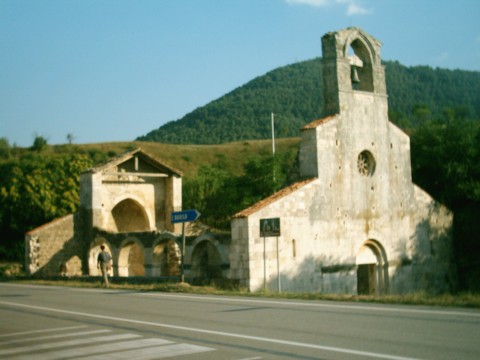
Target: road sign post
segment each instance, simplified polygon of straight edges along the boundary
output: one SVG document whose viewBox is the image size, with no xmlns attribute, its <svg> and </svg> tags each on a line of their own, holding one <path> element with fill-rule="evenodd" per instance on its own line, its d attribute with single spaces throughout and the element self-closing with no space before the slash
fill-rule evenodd
<svg viewBox="0 0 480 360">
<path fill-rule="evenodd" d="M 195 209 L 190 209 L 192 210 L 186 210 L 174 212 L 171 213 L 171 222 L 174 223 L 182 223 L 196 221 L 201 214 Z"/>
<path fill-rule="evenodd" d="M 260 236 L 264 238 L 264 290 L 266 290 L 266 263 L 267 259 L 266 254 L 266 237 L 276 237 L 277 262 L 277 279 L 278 291 L 280 294 L 281 290 L 280 263 L 279 260 L 279 245 L 278 238 L 280 235 L 280 218 L 271 218 L 267 219 L 260 219 Z"/>
<path fill-rule="evenodd" d="M 178 223 L 182 223 L 182 238 L 181 259 L 181 282 L 184 283 L 184 270 L 185 248 L 185 223 L 194 221 L 198 219 L 201 214 L 195 209 L 187 210 L 173 212 L 171 214 L 171 224 Z"/>
</svg>

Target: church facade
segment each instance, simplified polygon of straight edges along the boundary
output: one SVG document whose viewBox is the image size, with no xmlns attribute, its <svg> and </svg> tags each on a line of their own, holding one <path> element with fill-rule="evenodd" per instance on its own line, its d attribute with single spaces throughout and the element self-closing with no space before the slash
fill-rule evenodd
<svg viewBox="0 0 480 360">
<path fill-rule="evenodd" d="M 253 291 L 265 289 L 288 291 L 314 291 L 326 293 L 377 294 L 400 293 L 422 290 L 437 292 L 451 290 L 455 285 L 451 232 L 453 216 L 449 210 L 436 202 L 424 191 L 412 183 L 409 137 L 389 121 L 385 74 L 380 55 L 381 43 L 357 27 L 326 34 L 322 37 L 325 114 L 321 119 L 312 122 L 301 129 L 300 173 L 303 180 L 236 214 L 231 223 L 230 276 Z M 276 234 L 266 233 L 259 227 L 269 219 L 276 219 L 280 226 Z"/>
</svg>

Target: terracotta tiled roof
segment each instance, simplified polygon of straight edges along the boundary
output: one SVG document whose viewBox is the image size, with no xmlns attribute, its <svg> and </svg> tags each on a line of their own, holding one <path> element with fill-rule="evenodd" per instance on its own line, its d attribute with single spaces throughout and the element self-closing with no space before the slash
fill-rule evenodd
<svg viewBox="0 0 480 360">
<path fill-rule="evenodd" d="M 305 130 L 312 129 L 316 128 L 316 127 L 332 120 L 333 120 L 339 116 L 337 115 L 332 115 L 319 119 L 315 120 L 308 124 L 304 126 L 301 130 Z"/>
<path fill-rule="evenodd" d="M 309 179 L 303 180 L 295 183 L 285 188 L 284 188 L 268 197 L 239 212 L 232 217 L 235 218 L 240 218 L 247 217 L 252 214 L 271 204 L 287 195 L 288 195 L 294 192 L 298 189 L 313 181 L 318 178 L 311 178 Z"/>
</svg>

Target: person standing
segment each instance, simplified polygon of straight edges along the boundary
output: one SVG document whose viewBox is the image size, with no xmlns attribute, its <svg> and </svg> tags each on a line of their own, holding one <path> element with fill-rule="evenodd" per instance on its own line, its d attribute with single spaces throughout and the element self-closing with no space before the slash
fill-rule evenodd
<svg viewBox="0 0 480 360">
<path fill-rule="evenodd" d="M 101 244 L 101 251 L 98 255 L 97 260 L 97 265 L 98 269 L 100 269 L 102 274 L 104 286 L 108 288 L 109 287 L 108 274 L 109 266 L 111 258 L 111 255 L 105 250 L 105 246 Z"/>
</svg>

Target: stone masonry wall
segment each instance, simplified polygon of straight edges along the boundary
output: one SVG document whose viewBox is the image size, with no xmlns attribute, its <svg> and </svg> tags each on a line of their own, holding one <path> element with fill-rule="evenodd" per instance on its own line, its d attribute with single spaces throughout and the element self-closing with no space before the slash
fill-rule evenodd
<svg viewBox="0 0 480 360">
<path fill-rule="evenodd" d="M 27 233 L 25 238 L 26 260 L 26 270 L 28 274 L 47 275 L 47 276 L 58 275 L 82 275 L 82 246 L 75 236 L 75 223 L 78 219 L 77 214 L 70 214 L 42 226 Z"/>
</svg>

